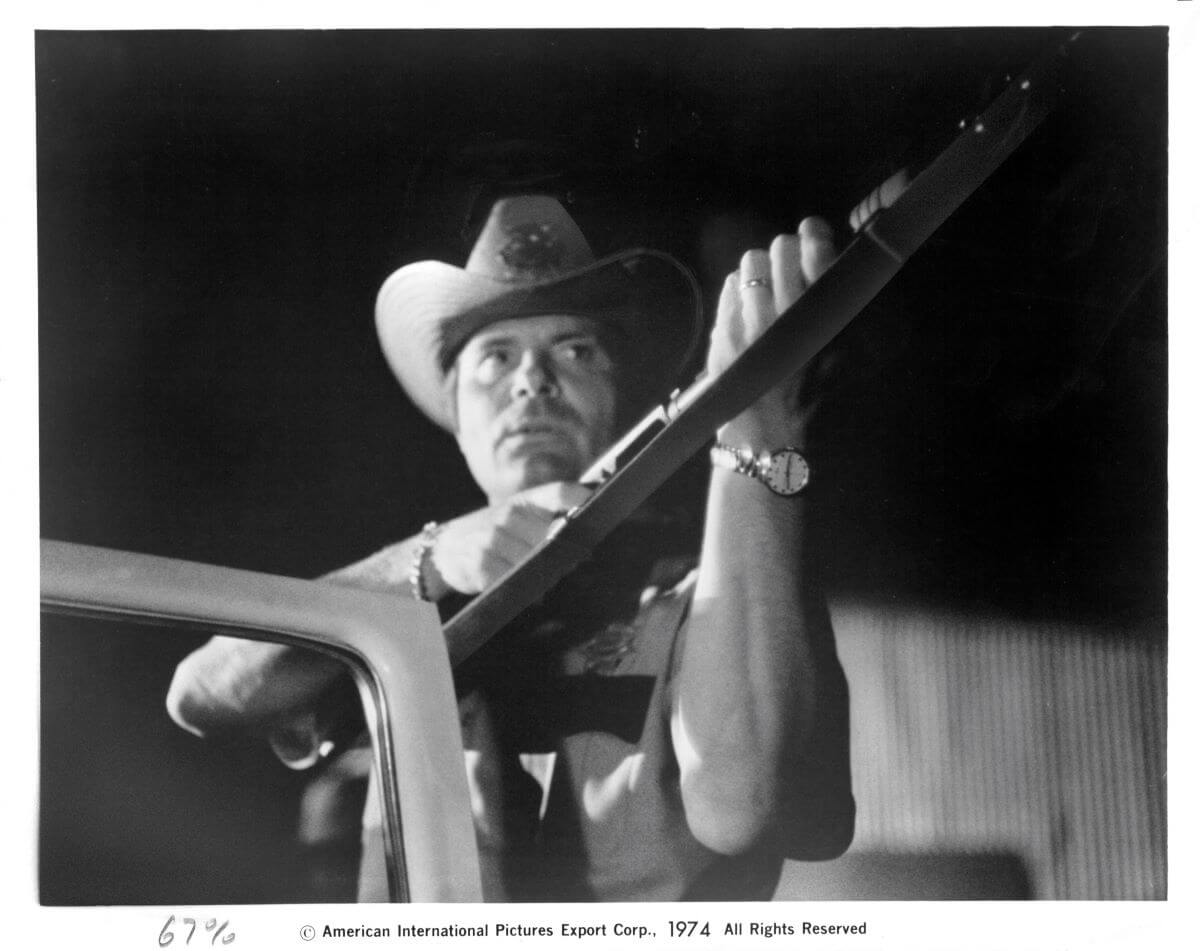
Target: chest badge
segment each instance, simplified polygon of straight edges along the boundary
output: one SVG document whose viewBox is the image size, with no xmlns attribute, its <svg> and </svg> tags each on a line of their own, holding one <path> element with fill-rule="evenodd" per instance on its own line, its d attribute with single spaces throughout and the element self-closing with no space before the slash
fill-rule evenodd
<svg viewBox="0 0 1200 951">
<path fill-rule="evenodd" d="M 580 648 L 584 656 L 586 672 L 605 675 L 614 673 L 625 657 L 635 652 L 634 644 L 636 632 L 634 626 L 621 622 L 611 622 Z"/>
</svg>

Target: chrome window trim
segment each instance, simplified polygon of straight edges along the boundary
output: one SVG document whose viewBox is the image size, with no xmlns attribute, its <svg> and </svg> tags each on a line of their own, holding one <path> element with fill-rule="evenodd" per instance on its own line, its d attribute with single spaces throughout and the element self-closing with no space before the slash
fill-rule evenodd
<svg viewBox="0 0 1200 951">
<path fill-rule="evenodd" d="M 384 593 L 65 542 L 41 541 L 41 595 L 43 608 L 57 612 L 126 618 L 241 637 L 250 636 L 322 650 L 348 663 L 357 681 L 373 743 L 384 826 L 390 898 L 394 901 L 482 901 L 479 866 L 463 759 L 462 741 L 448 655 L 434 606 Z M 399 761 L 419 767 L 398 770 Z"/>
</svg>

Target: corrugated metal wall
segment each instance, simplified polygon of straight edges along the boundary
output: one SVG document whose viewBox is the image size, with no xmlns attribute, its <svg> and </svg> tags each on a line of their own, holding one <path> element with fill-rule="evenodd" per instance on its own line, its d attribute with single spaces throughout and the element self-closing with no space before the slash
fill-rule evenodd
<svg viewBox="0 0 1200 951">
<path fill-rule="evenodd" d="M 852 756 L 859 817 L 853 851 L 867 853 L 1014 852 L 1026 862 L 1035 897 L 1053 899 L 1145 899 L 1166 897 L 1165 769 L 1166 713 L 1165 639 L 1160 631 L 1101 631 L 1077 625 L 893 608 L 879 609 L 843 602 L 833 605 L 839 649 L 850 682 L 853 732 Z"/>
</svg>

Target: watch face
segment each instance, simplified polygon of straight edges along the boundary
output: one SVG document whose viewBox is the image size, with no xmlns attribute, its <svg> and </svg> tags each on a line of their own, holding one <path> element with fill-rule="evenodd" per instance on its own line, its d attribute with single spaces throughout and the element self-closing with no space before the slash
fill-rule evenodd
<svg viewBox="0 0 1200 951">
<path fill-rule="evenodd" d="M 791 450 L 782 450 L 772 454 L 770 462 L 763 473 L 764 481 L 775 492 L 782 495 L 793 495 L 801 491 L 809 482 L 809 466 L 801 454 Z"/>
</svg>

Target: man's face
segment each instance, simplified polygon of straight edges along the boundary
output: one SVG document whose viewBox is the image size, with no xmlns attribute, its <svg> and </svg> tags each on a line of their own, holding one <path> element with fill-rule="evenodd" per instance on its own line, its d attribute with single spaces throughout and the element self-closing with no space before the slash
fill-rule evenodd
<svg viewBox="0 0 1200 951">
<path fill-rule="evenodd" d="M 456 360 L 457 441 L 475 480 L 494 505 L 519 491 L 549 482 L 577 479 L 614 438 L 617 366 L 601 342 L 594 322 L 587 318 L 567 315 L 542 315 L 509 319 L 487 326 L 468 341 Z"/>
</svg>

